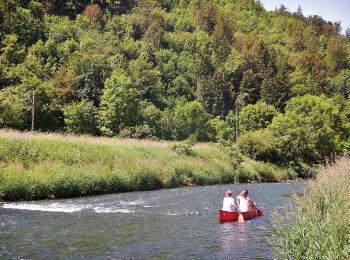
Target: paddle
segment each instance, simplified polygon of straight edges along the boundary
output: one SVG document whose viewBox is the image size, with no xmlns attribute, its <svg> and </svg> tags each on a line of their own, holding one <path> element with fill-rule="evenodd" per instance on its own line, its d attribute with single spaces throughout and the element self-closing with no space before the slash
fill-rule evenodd
<svg viewBox="0 0 350 260">
<path fill-rule="evenodd" d="M 240 211 L 239 212 L 238 223 L 240 224 L 244 223 L 244 218 Z"/>
<path fill-rule="evenodd" d="M 264 216 L 264 212 L 262 210 L 258 209 L 257 208 L 257 212 L 258 216 Z"/>
</svg>

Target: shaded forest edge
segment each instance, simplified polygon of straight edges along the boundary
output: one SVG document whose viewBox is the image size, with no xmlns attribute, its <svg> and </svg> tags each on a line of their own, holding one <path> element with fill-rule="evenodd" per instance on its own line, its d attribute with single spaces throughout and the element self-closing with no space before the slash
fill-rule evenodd
<svg viewBox="0 0 350 260">
<path fill-rule="evenodd" d="M 1 130 L 0 135 L 0 200 L 6 201 L 59 198 L 118 192 L 152 190 L 156 189 L 198 185 L 222 184 L 246 181 L 283 181 L 295 177 L 295 172 L 289 169 L 283 169 L 268 163 L 258 162 L 245 158 L 238 169 L 234 166 L 230 152 L 216 144 L 204 143 L 192 144 L 186 143 L 127 139 L 105 138 L 36 133 L 26 133 Z"/>
<path fill-rule="evenodd" d="M 274 237 L 271 242 L 275 249 L 277 259 L 349 259 L 350 253 L 350 197 L 349 193 L 350 179 L 350 162 L 349 158 L 342 158 L 335 163 L 319 169 L 316 180 L 309 183 L 306 187 L 306 193 L 302 196 L 298 197 L 296 206 L 293 211 L 287 211 L 283 214 L 276 216 L 274 223 L 275 224 Z"/>
</svg>

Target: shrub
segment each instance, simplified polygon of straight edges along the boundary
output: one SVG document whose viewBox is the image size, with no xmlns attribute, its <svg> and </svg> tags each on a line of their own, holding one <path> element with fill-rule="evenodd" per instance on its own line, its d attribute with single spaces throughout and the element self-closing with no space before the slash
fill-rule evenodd
<svg viewBox="0 0 350 260">
<path fill-rule="evenodd" d="M 190 156 L 194 156 L 196 155 L 193 149 L 194 143 L 191 139 L 188 139 L 188 140 L 178 143 L 176 143 L 173 145 L 171 149 L 179 155 Z"/>
<path fill-rule="evenodd" d="M 145 139 L 156 139 L 155 134 L 156 134 L 154 129 L 150 127 L 146 124 L 141 124 L 143 125 L 138 125 L 135 127 L 127 127 L 121 130 L 119 134 L 118 133 L 118 137 L 126 138 Z"/>
<path fill-rule="evenodd" d="M 26 107 L 23 98 L 18 94 L 11 88 L 7 88 L 0 91 L 0 128 L 9 127 L 20 129 L 24 129 L 26 121 Z"/>
<path fill-rule="evenodd" d="M 276 147 L 277 142 L 275 138 L 273 137 L 271 132 L 267 130 L 260 130 L 253 132 L 249 132 L 239 137 L 237 145 L 238 151 L 252 159 L 267 162 L 278 162 L 279 157 L 279 153 Z"/>
<path fill-rule="evenodd" d="M 246 159 L 241 165 L 239 176 L 242 179 L 246 181 L 267 182 L 277 182 L 295 178 L 297 177 L 297 173 L 291 168 L 284 169 L 270 163 L 268 163 Z"/>
<path fill-rule="evenodd" d="M 175 130 L 177 140 L 183 140 L 188 138 L 189 136 L 194 135 L 198 141 L 204 141 L 208 139 L 207 128 L 207 123 L 209 119 L 209 116 L 204 109 L 201 104 L 197 101 L 192 101 L 194 102 L 190 102 L 183 104 L 178 104 L 178 105 L 174 112 L 174 124 L 176 131 Z"/>
<path fill-rule="evenodd" d="M 259 102 L 259 103 L 253 105 L 251 104 L 243 108 L 239 115 L 239 129 L 242 134 L 254 131 L 268 127 L 272 121 L 272 120 L 278 113 L 276 109 L 274 107 L 263 102 Z"/>
<path fill-rule="evenodd" d="M 64 121 L 66 126 L 67 132 L 77 134 L 88 134 L 93 135 L 97 133 L 97 110 L 93 103 L 94 102 L 89 102 L 84 100 L 84 101 L 77 103 L 72 104 L 65 106 L 64 111 Z"/>
<path fill-rule="evenodd" d="M 311 165 L 323 162 L 334 155 L 342 153 L 342 145 L 341 140 L 347 139 L 347 132 L 345 122 L 345 115 L 339 111 L 337 107 L 331 100 L 321 97 L 306 95 L 307 96 L 293 98 L 287 104 L 285 114 L 276 116 L 269 128 L 277 139 L 278 146 L 279 146 L 286 162 L 292 161 L 297 163 L 300 162 Z"/>
<path fill-rule="evenodd" d="M 233 142 L 234 132 L 233 128 L 232 128 L 223 120 L 219 118 L 221 117 L 215 117 L 217 118 L 210 119 L 208 122 L 208 129 L 209 139 L 215 142 L 217 142 L 223 145 L 227 145 Z"/>
</svg>

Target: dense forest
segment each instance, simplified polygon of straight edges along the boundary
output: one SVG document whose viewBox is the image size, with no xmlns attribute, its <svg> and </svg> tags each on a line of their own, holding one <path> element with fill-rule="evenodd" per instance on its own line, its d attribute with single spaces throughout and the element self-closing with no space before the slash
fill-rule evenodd
<svg viewBox="0 0 350 260">
<path fill-rule="evenodd" d="M 301 8 L 292 13 L 282 6 L 268 13 L 258 0 L 112 0 L 90 1 L 84 0 L 58 1 L 0 0 L 0 127 L 24 130 L 56 131 L 80 134 L 175 140 L 213 141 L 229 147 L 236 140 L 238 150 L 233 151 L 255 160 L 290 166 L 302 170 L 348 151 L 350 147 L 349 105 L 350 77 L 350 30 L 342 36 L 340 24 L 325 21 L 319 16 L 304 17 Z"/>
</svg>

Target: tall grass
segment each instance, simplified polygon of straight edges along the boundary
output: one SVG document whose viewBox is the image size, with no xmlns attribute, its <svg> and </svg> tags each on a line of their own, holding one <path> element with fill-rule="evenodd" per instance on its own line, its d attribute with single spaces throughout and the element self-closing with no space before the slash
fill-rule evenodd
<svg viewBox="0 0 350 260">
<path fill-rule="evenodd" d="M 190 185 L 200 185 L 224 183 L 232 183 L 238 181 L 231 164 L 230 155 L 218 146 L 213 144 L 196 144 L 193 148 L 193 155 L 185 155 L 172 150 L 174 143 L 168 142 L 158 142 L 142 140 L 91 137 L 85 136 L 70 136 L 55 134 L 29 133 L 23 133 L 11 131 L 0 130 L 0 200 L 21 200 L 68 197 L 93 194 L 166 188 Z"/>
<path fill-rule="evenodd" d="M 272 244 L 276 250 L 276 259 L 350 259 L 350 158 L 343 158 L 334 164 L 329 166 L 320 168 L 316 179 L 308 184 L 306 192 L 304 196 L 298 198 L 295 210 L 291 213 L 285 213 L 276 217 L 275 222 L 275 235 L 272 240 Z"/>
<path fill-rule="evenodd" d="M 289 178 L 289 172 L 267 164 L 246 159 L 244 167 L 234 168 L 230 152 L 215 144 L 203 143 L 196 144 L 192 147 L 172 142 L 81 136 L 64 135 L 60 134 L 25 133 L 8 130 L 0 130 L 0 200 L 25 200 L 68 197 L 117 192 L 147 190 L 185 186 L 219 184 L 238 182 L 263 181 L 281 181 Z"/>
</svg>

